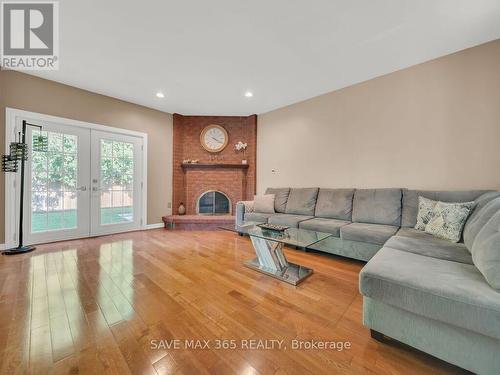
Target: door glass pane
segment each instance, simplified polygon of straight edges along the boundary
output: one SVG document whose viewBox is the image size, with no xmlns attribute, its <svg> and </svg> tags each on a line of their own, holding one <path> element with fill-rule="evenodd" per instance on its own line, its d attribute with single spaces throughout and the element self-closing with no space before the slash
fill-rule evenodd
<svg viewBox="0 0 500 375">
<path fill-rule="evenodd" d="M 77 227 L 77 217 L 76 213 L 77 207 L 77 159 L 78 147 L 77 136 L 49 131 L 41 133 L 48 138 L 48 152 L 33 151 L 31 165 L 31 232 L 41 232 L 53 230 L 72 229 Z M 35 130 L 32 134 L 31 150 L 33 150 L 33 141 L 41 134 Z"/>
<path fill-rule="evenodd" d="M 203 214 L 212 214 L 213 212 L 214 198 L 214 192 L 208 192 L 204 194 L 199 198 L 198 209 L 198 213 Z"/>
<path fill-rule="evenodd" d="M 217 214 L 229 214 L 230 211 L 229 206 L 229 201 L 227 197 L 223 194 L 219 192 L 215 192 L 215 202 L 214 213 Z"/>
<path fill-rule="evenodd" d="M 100 145 L 100 168 L 101 172 L 100 179 L 100 189 L 101 193 L 100 206 L 100 221 L 102 225 L 132 222 L 134 217 L 133 206 L 133 188 L 134 182 L 133 178 L 134 166 L 133 144 L 131 143 L 105 139 L 101 139 Z"/>
<path fill-rule="evenodd" d="M 104 190 L 106 191 L 101 191 L 100 207 L 101 213 L 101 224 L 111 224 L 112 222 L 110 213 L 112 208 L 111 203 L 111 193 L 113 193 L 109 190 Z"/>
</svg>

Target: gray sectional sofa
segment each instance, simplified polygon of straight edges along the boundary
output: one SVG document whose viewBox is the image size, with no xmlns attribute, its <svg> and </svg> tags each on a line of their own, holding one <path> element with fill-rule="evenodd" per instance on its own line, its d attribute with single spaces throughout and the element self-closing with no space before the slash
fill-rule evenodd
<svg viewBox="0 0 500 375">
<path fill-rule="evenodd" d="M 275 194 L 275 213 L 254 213 L 252 202 L 238 202 L 236 209 L 237 224 L 247 221 L 266 222 L 331 233 L 332 237 L 313 245 L 311 249 L 367 261 L 360 274 L 360 290 L 364 299 L 364 324 L 370 328 L 374 338 L 390 337 L 468 370 L 481 374 L 500 374 L 500 275 L 499 271 L 500 255 L 500 191 L 424 191 L 394 188 L 388 189 L 348 189 L 280 188 L 267 190 L 266 194 Z M 419 196 L 447 202 L 459 202 L 476 201 L 476 206 L 465 224 L 462 242 L 452 243 L 415 229 Z"/>
</svg>

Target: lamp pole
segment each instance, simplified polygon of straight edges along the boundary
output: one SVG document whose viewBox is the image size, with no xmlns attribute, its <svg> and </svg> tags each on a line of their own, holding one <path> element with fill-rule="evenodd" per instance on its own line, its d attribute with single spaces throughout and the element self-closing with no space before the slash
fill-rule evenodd
<svg viewBox="0 0 500 375">
<path fill-rule="evenodd" d="M 17 247 L 8 249 L 2 252 L 2 254 L 7 255 L 13 255 L 22 253 L 31 252 L 37 248 L 33 246 L 23 246 L 23 230 L 24 208 L 24 197 L 25 175 L 25 164 L 27 157 L 26 153 L 28 152 L 28 148 L 26 144 L 26 138 L 27 126 L 32 126 L 41 129 L 41 126 L 28 123 L 26 120 L 23 120 L 22 125 L 21 138 L 20 140 L 24 147 L 21 159 L 20 187 L 20 200 L 19 223 L 19 230 L 18 245 Z"/>
</svg>

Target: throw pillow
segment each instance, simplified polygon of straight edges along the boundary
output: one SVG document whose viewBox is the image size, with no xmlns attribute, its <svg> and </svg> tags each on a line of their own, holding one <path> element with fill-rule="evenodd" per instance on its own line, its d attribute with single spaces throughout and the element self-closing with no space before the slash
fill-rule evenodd
<svg viewBox="0 0 500 375">
<path fill-rule="evenodd" d="M 255 212 L 254 211 L 254 201 L 240 201 L 242 202 L 238 202 L 243 204 L 245 208 L 244 212 L 247 213 Z"/>
<path fill-rule="evenodd" d="M 265 195 L 257 196 L 257 194 L 254 198 L 254 210 L 255 212 L 272 214 L 276 212 L 274 207 L 275 201 L 275 195 L 273 194 L 267 194 Z"/>
<path fill-rule="evenodd" d="M 418 198 L 418 211 L 416 224 L 414 228 L 418 230 L 424 231 L 428 223 L 433 217 L 433 210 L 435 205 L 439 202 L 420 196 Z"/>
<path fill-rule="evenodd" d="M 453 203 L 437 202 L 433 211 L 433 216 L 426 226 L 424 231 L 437 237 L 455 242 L 460 240 L 463 228 L 468 217 L 476 202 Z"/>
</svg>

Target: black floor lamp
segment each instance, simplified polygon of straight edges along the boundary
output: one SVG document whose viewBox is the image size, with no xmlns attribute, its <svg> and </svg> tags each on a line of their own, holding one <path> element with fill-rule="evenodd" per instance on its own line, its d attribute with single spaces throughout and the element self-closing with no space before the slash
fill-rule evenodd
<svg viewBox="0 0 500 375">
<path fill-rule="evenodd" d="M 33 151 L 47 152 L 48 148 L 48 141 L 47 137 L 42 135 L 41 131 L 42 127 L 38 125 L 31 124 L 24 120 L 22 121 L 22 130 L 18 136 L 19 138 L 17 142 L 12 142 L 10 145 L 10 154 L 2 156 L 2 171 L 16 173 L 20 161 L 20 198 L 19 221 L 19 229 L 18 246 L 14 248 L 8 249 L 1 253 L 5 255 L 11 255 L 29 252 L 35 250 L 35 246 L 23 246 L 23 225 L 24 203 L 24 191 L 25 169 L 25 164 L 28 159 L 28 145 L 26 142 L 26 132 L 28 126 L 35 127 L 40 130 L 40 134 L 33 139 Z"/>
</svg>

